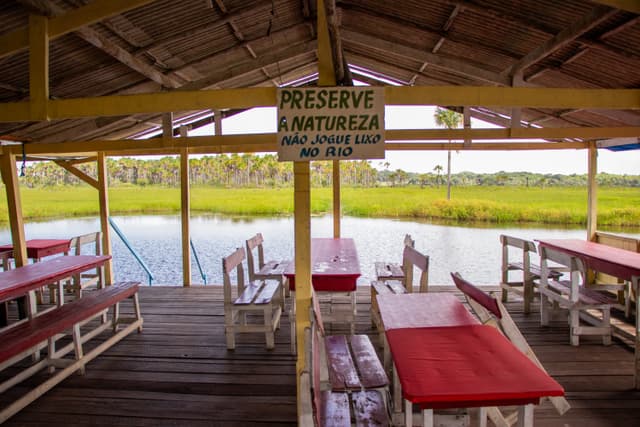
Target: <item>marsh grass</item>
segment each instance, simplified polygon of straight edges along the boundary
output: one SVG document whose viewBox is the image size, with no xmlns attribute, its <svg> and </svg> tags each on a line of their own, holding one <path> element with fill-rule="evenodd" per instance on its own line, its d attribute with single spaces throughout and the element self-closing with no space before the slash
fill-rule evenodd
<svg viewBox="0 0 640 427">
<path fill-rule="evenodd" d="M 452 188 L 452 200 L 447 201 L 444 187 L 342 188 L 342 210 L 345 215 L 367 217 L 396 217 L 452 220 L 465 222 L 478 221 L 497 223 L 510 223 L 529 222 L 555 224 L 586 224 L 587 208 L 587 192 L 585 188 L 562 187 L 537 188 L 527 187 L 493 187 L 478 186 Z M 193 187 L 191 191 L 191 209 L 193 213 L 215 213 L 233 215 L 291 215 L 293 211 L 293 189 Z M 96 215 L 99 209 L 97 191 L 87 187 L 62 187 L 42 189 L 21 189 L 23 214 L 26 220 L 59 217 L 75 217 Z M 135 213 L 175 213 L 180 211 L 180 190 L 176 188 L 122 186 L 109 189 L 110 211 L 112 215 Z M 640 222 L 640 189 L 600 187 L 598 191 L 598 224 L 612 226 L 638 226 Z M 332 190 L 328 188 L 312 188 L 311 193 L 311 214 L 323 214 L 331 211 Z M 0 222 L 8 222 L 6 199 L 0 197 Z"/>
</svg>

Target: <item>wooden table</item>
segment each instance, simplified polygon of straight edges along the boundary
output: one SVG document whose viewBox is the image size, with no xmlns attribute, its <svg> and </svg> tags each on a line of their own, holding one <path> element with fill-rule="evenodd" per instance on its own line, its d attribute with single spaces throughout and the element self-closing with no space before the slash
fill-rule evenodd
<svg viewBox="0 0 640 427">
<path fill-rule="evenodd" d="M 70 239 L 31 239 L 24 242 L 26 243 L 27 257 L 39 261 L 45 257 L 58 254 L 65 254 L 69 252 L 70 248 Z M 13 255 L 13 244 L 0 245 L 0 253 L 8 254 L 11 258 Z"/>
<path fill-rule="evenodd" d="M 433 409 L 504 406 L 518 406 L 518 426 L 533 427 L 533 405 L 538 403 L 541 398 L 549 396 L 561 396 L 565 393 L 560 385 L 537 366 L 496 329 L 486 325 L 463 325 L 414 328 L 399 328 L 385 331 L 393 357 L 398 377 L 402 386 L 402 395 L 405 400 L 405 422 L 407 426 L 413 425 L 412 404 L 419 404 L 423 412 L 424 426 L 433 426 Z"/>
<path fill-rule="evenodd" d="M 452 326 L 476 325 L 480 323 L 452 293 L 433 293 L 419 293 L 397 294 L 377 295 L 377 301 L 384 330 L 386 331 L 395 329 Z M 394 410 L 399 413 L 402 409 L 401 388 L 398 376 L 394 369 L 393 382 L 393 388 Z M 388 372 L 391 368 L 391 353 L 385 333 L 382 337 L 383 345 L 383 365 Z"/>
<path fill-rule="evenodd" d="M 27 257 L 33 259 L 35 263 L 40 261 L 45 257 L 60 254 L 69 254 L 71 239 L 30 239 L 25 242 L 26 245 Z M 0 245 L 0 259 L 2 259 L 3 270 L 8 270 L 9 266 L 9 258 L 13 258 L 13 244 L 7 244 L 5 245 Z M 0 304 L 0 326 L 6 326 L 8 314 L 6 304 Z M 18 300 L 19 314 L 20 319 L 25 317 L 24 297 Z"/>
<path fill-rule="evenodd" d="M 357 280 L 361 274 L 357 252 L 353 238 L 312 238 L 311 243 L 312 273 L 312 279 L 314 290 L 319 291 L 344 292 L 355 292 L 357 285 Z M 285 270 L 284 275 L 288 280 L 290 289 L 295 291 L 295 260 Z"/>
<path fill-rule="evenodd" d="M 607 274 L 630 282 L 636 293 L 635 346 L 635 366 L 634 373 L 635 388 L 640 390 L 640 285 L 640 253 L 630 251 L 580 239 L 544 239 L 538 241 L 540 247 L 547 247 L 580 258 L 588 269 Z"/>
<path fill-rule="evenodd" d="M 314 290 L 318 292 L 333 292 L 348 293 L 350 297 L 350 309 L 345 318 L 328 314 L 325 319 L 331 321 L 347 321 L 350 325 L 351 334 L 355 333 L 355 321 L 357 313 L 356 295 L 357 281 L 361 274 L 357 252 L 354 240 L 350 238 L 311 238 L 311 247 L 312 281 Z M 284 272 L 290 291 L 295 292 L 295 261 L 292 261 Z M 295 298 L 293 298 L 291 316 L 295 317 Z M 295 338 L 294 333 L 292 332 L 291 339 L 293 344 Z"/>
<path fill-rule="evenodd" d="M 34 291 L 49 284 L 56 282 L 84 271 L 103 266 L 107 261 L 111 259 L 111 255 L 79 255 L 77 256 L 63 256 L 45 260 L 37 263 L 30 264 L 0 273 L 0 302 L 17 298 L 25 295 L 29 297 L 29 315 L 34 316 L 36 309 Z M 60 305 L 64 302 L 60 286 L 58 299 Z"/>
</svg>

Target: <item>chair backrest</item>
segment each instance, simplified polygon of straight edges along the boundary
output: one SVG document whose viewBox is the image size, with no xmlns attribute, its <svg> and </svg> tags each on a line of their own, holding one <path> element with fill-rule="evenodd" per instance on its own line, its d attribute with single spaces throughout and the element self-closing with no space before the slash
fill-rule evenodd
<svg viewBox="0 0 640 427">
<path fill-rule="evenodd" d="M 246 245 L 248 272 L 250 282 L 251 281 L 255 280 L 254 275 L 255 275 L 255 271 L 261 269 L 265 265 L 263 244 L 264 240 L 261 233 L 257 233 L 257 234 L 246 241 Z M 253 251 L 257 248 L 258 259 L 257 260 L 258 262 L 256 267 Z"/>
<path fill-rule="evenodd" d="M 577 279 L 583 281 L 585 280 L 586 267 L 581 259 L 570 255 L 564 252 L 547 247 L 540 246 L 539 250 L 540 250 L 542 277 L 546 277 L 545 270 L 550 270 L 549 261 L 551 261 L 567 268 L 571 275 L 571 280 Z"/>
<path fill-rule="evenodd" d="M 531 275 L 530 268 L 530 252 L 537 253 L 536 244 L 532 241 L 523 239 L 516 237 L 505 235 L 500 235 L 500 240 L 502 247 L 502 282 L 504 283 L 508 282 L 508 264 L 511 262 L 509 252 L 510 252 L 509 248 L 516 248 L 521 251 L 523 271 L 527 274 Z"/>
<path fill-rule="evenodd" d="M 496 328 L 500 331 L 524 354 L 535 364 L 545 372 L 546 370 L 533 351 L 501 301 L 461 277 L 459 273 L 450 273 L 456 285 L 464 294 L 470 306 L 480 321 L 484 324 L 492 326 Z M 571 408 L 565 397 L 557 396 L 548 398 L 561 416 Z"/>
<path fill-rule="evenodd" d="M 414 271 L 414 267 L 420 271 L 419 286 L 419 292 L 428 292 L 428 281 L 429 257 L 419 252 L 411 246 L 405 245 L 403 252 L 403 269 L 405 277 L 404 281 L 404 285 L 408 293 L 413 291 Z"/>
<path fill-rule="evenodd" d="M 406 234 L 404 238 L 404 246 L 416 247 L 415 246 L 415 240 L 413 240 L 410 234 Z"/>
<path fill-rule="evenodd" d="M 462 278 L 459 273 L 450 273 L 456 286 L 465 296 L 472 307 L 473 308 L 472 301 L 483 307 L 500 320 L 502 316 L 498 302 L 495 298 L 469 282 Z M 477 313 L 477 310 L 473 310 Z"/>
<path fill-rule="evenodd" d="M 11 269 L 10 254 L 10 252 L 2 252 L 4 253 L 0 253 L 0 267 L 2 267 L 3 271 L 7 271 L 7 270 Z"/>
<path fill-rule="evenodd" d="M 95 255 L 102 255 L 102 232 L 93 232 L 78 236 L 72 238 L 70 244 L 70 252 L 76 255 L 86 254 L 88 252 L 83 252 L 83 248 L 86 245 L 92 244 L 93 250 Z"/>
<path fill-rule="evenodd" d="M 244 290 L 245 285 L 244 278 L 244 272 L 243 261 L 245 258 L 245 248 L 237 248 L 232 254 L 222 258 L 223 284 L 223 289 L 225 304 L 229 304 L 233 296 L 232 288 L 234 287 L 231 281 L 231 274 L 235 268 L 236 271 L 236 283 L 237 291 L 236 296 L 241 294 Z"/>
</svg>

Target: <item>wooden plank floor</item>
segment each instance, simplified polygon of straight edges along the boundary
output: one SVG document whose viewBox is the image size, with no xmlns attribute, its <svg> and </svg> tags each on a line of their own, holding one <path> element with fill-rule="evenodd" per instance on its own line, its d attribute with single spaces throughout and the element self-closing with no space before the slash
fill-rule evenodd
<svg viewBox="0 0 640 427">
<path fill-rule="evenodd" d="M 70 425 L 123 426 L 286 426 L 296 424 L 295 360 L 289 353 L 289 320 L 284 314 L 281 328 L 276 337 L 276 348 L 271 351 L 265 349 L 263 335 L 238 335 L 236 351 L 228 352 L 225 347 L 221 288 L 214 286 L 188 288 L 174 287 L 144 287 L 141 291 L 141 304 L 144 320 L 144 331 L 140 334 L 134 333 L 88 365 L 86 375 L 70 377 L 6 422 L 6 426 L 66 426 Z M 510 311 L 549 373 L 565 387 L 572 409 L 560 418 L 547 402 L 535 409 L 536 426 L 566 427 L 640 426 L 640 392 L 632 390 L 633 350 L 623 339 L 615 338 L 612 346 L 602 346 L 599 340 L 586 338 L 578 349 L 568 345 L 568 329 L 565 322 L 556 322 L 547 328 L 540 327 L 537 313 L 524 316 L 519 303 L 508 303 Z M 369 310 L 369 288 L 360 288 L 358 296 L 358 333 L 371 333 Z M 0 396 L 0 405 L 5 406 L 23 387 L 16 387 Z M 347 328 L 329 326 L 331 332 L 347 332 Z M 33 385 L 30 379 L 25 385 Z"/>
</svg>

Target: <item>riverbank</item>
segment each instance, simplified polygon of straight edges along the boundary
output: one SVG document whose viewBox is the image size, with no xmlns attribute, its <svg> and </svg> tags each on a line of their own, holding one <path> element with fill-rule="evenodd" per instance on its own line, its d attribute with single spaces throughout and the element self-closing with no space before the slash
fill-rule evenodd
<svg viewBox="0 0 640 427">
<path fill-rule="evenodd" d="M 344 215 L 383 218 L 409 218 L 465 222 L 558 224 L 563 225 L 586 225 L 587 193 L 586 188 L 566 187 L 532 187 L 482 186 L 456 187 L 452 189 L 452 200 L 446 201 L 446 187 L 409 187 L 341 188 L 342 211 Z M 193 187 L 191 191 L 191 209 L 194 214 L 203 213 L 233 215 L 246 215 L 287 216 L 293 214 L 293 189 Z M 93 216 L 99 213 L 97 193 L 93 188 L 75 186 L 37 189 L 21 189 L 24 220 Z M 111 188 L 108 193 L 111 215 L 136 214 L 175 213 L 180 211 L 180 190 L 176 188 L 149 186 L 124 186 Z M 640 188 L 599 187 L 598 192 L 598 225 L 636 228 L 640 223 Z M 311 214 L 319 215 L 331 212 L 332 192 L 331 188 L 312 188 Z M 6 200 L 0 197 L 0 223 L 8 222 Z"/>
</svg>

